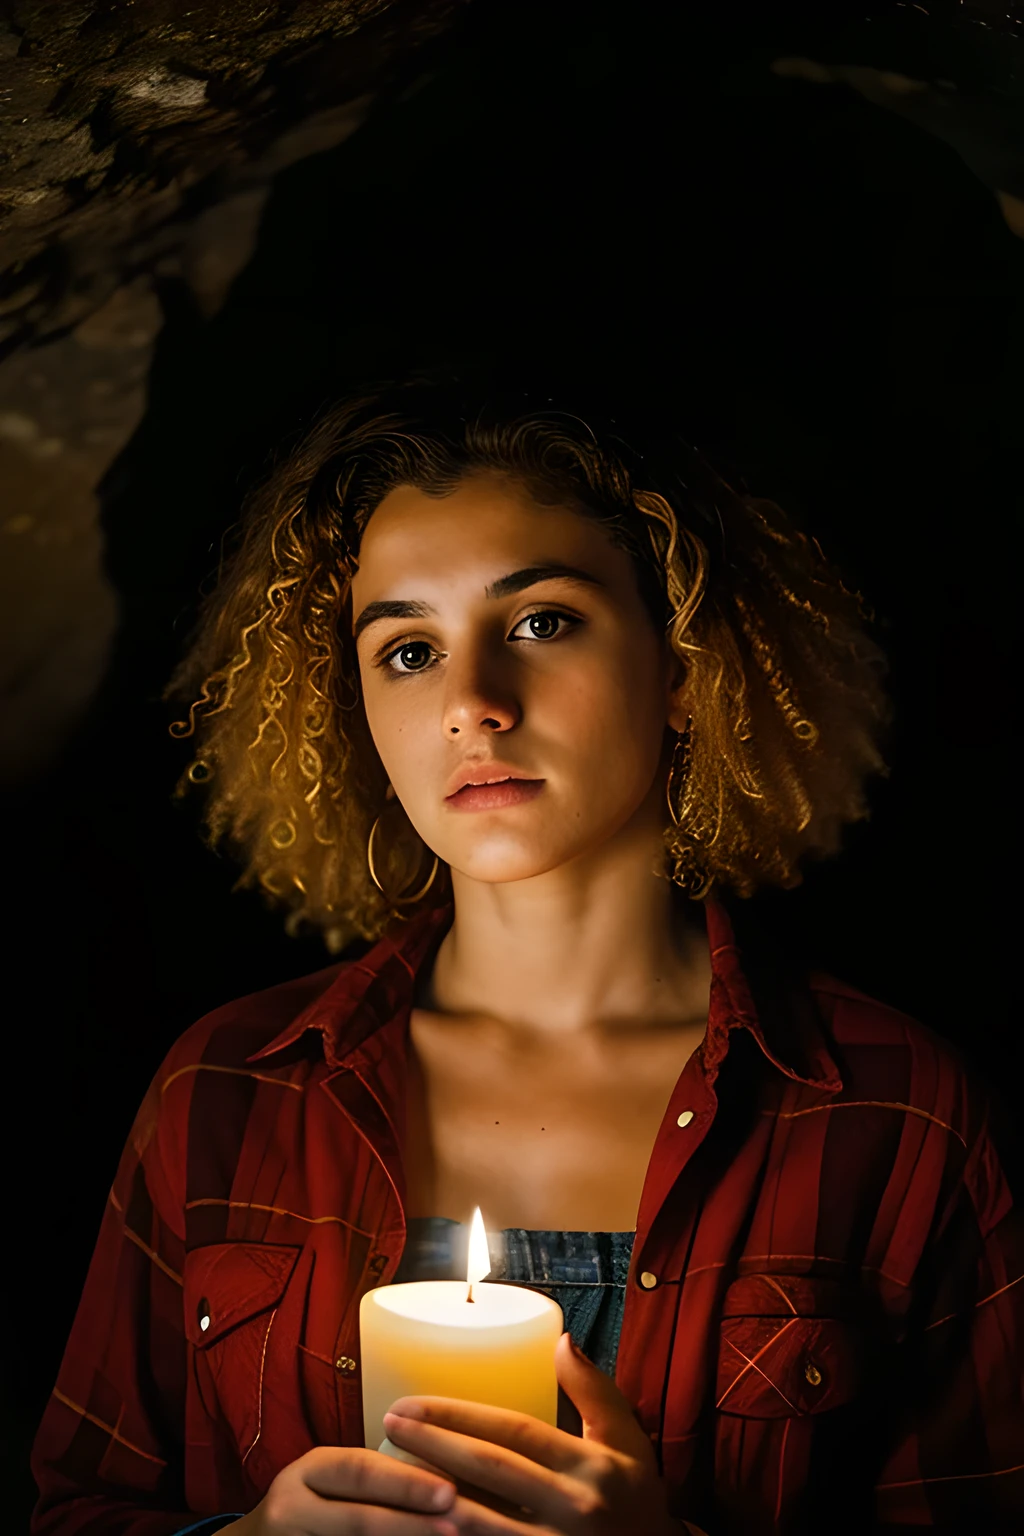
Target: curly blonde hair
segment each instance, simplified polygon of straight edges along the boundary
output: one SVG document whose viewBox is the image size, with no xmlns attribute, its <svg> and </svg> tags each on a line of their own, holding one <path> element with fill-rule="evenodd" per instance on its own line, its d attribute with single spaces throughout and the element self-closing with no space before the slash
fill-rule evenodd
<svg viewBox="0 0 1024 1536">
<path fill-rule="evenodd" d="M 228 845 L 243 861 L 240 885 L 256 886 L 288 912 L 288 929 L 319 928 L 331 952 L 381 933 L 395 909 L 369 877 L 366 844 L 389 787 L 362 709 L 349 591 L 362 533 L 383 496 L 402 483 L 444 496 L 467 472 L 498 472 L 524 482 L 540 502 L 566 504 L 595 519 L 633 560 L 640 591 L 653 620 L 688 664 L 688 725 L 670 777 L 665 873 L 697 897 L 717 882 L 747 897 L 761 884 L 796 885 L 802 859 L 836 852 L 843 824 L 866 817 L 865 780 L 885 769 L 878 742 L 888 714 L 882 654 L 865 629 L 869 615 L 811 539 L 798 532 L 775 503 L 732 489 L 699 452 L 672 433 L 623 437 L 620 418 L 566 410 L 523 391 L 496 392 L 456 378 L 420 377 L 371 389 L 323 410 L 303 438 L 284 452 L 247 503 L 236 548 L 202 609 L 193 642 L 166 693 L 189 702 L 188 717 L 171 725 L 172 734 L 194 738 L 197 751 L 178 788 L 207 783 L 204 828 L 211 845 Z M 443 867 L 426 900 L 446 900 L 450 886 Z"/>
</svg>

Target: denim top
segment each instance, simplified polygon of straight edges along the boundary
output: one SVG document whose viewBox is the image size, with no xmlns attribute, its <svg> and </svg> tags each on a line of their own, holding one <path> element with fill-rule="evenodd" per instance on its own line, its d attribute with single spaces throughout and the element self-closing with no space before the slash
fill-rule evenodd
<svg viewBox="0 0 1024 1536">
<path fill-rule="evenodd" d="M 561 1305 L 567 1330 L 576 1344 L 597 1367 L 614 1377 L 634 1232 L 592 1232 L 513 1229 L 487 1234 L 492 1266 L 487 1283 L 512 1283 L 543 1291 Z M 465 1278 L 468 1252 L 468 1226 L 449 1218 L 432 1216 L 408 1219 L 406 1247 L 392 1283 Z"/>
</svg>

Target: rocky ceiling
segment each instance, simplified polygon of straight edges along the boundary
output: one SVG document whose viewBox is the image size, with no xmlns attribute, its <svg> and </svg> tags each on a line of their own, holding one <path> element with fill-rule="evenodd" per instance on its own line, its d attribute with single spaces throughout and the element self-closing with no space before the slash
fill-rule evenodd
<svg viewBox="0 0 1024 1536">
<path fill-rule="evenodd" d="M 162 278 L 185 283 L 201 315 L 214 316 L 253 249 L 260 217 L 275 177 L 298 161 L 339 144 L 358 128 L 375 102 L 415 81 L 422 50 L 458 21 L 469 0 L 168 0 L 11 0 L 0 9 L 0 682 L 5 707 L 0 730 L 0 780 L 14 784 L 45 764 L 91 698 L 104 667 L 117 621 L 116 601 L 104 574 L 94 488 L 141 418 L 153 345 L 163 319 L 158 294 Z M 1024 131 L 1020 119 L 1020 16 L 1012 0 L 933 7 L 951 25 L 973 27 L 972 56 L 992 38 L 994 93 L 957 91 L 957 82 L 912 78 L 859 64 L 826 66 L 799 55 L 778 60 L 777 71 L 813 82 L 844 82 L 876 104 L 910 116 L 952 144 L 1000 200 L 1008 226 L 1024 238 Z"/>
<path fill-rule="evenodd" d="M 444 29 L 464 0 L 284 0 L 264 5 L 238 0 L 109 0 L 105 3 L 40 0 L 6 5 L 0 27 L 0 687 L 6 704 L 0 731 L 0 778 L 17 780 L 46 760 L 91 695 L 103 668 L 116 620 L 114 596 L 104 576 L 93 486 L 133 432 L 143 410 L 147 371 L 162 312 L 155 292 L 161 277 L 184 279 L 202 313 L 213 315 L 253 248 L 259 217 L 275 175 L 296 161 L 338 144 L 358 126 L 375 95 L 402 82 L 423 43 Z"/>
</svg>

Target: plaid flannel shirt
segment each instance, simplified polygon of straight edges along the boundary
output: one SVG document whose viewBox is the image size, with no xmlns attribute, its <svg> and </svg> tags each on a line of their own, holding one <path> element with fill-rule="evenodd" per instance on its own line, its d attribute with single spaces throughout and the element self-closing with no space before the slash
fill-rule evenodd
<svg viewBox="0 0 1024 1536">
<path fill-rule="evenodd" d="M 896 1532 L 919 1526 L 975 1533 L 1024 1531 L 1024 1233 L 993 1144 L 986 1101 L 953 1048 L 911 1019 L 822 974 L 793 983 L 741 956 L 725 909 L 705 903 L 713 974 L 707 1034 L 677 1080 L 653 1148 L 640 1204 L 615 1378 L 655 1447 L 674 1512 L 715 1536 L 781 1532 Z M 402 1144 L 409 1022 L 416 972 L 452 921 L 450 905 L 391 930 L 366 956 L 228 1004 L 196 1023 L 171 1049 L 138 1113 L 113 1184 L 79 1309 L 32 1454 L 40 1494 L 31 1536 L 168 1536 L 205 1518 L 253 1508 L 281 1468 L 316 1445 L 363 1445 L 357 1311 L 362 1293 L 394 1276 L 404 1244 Z"/>
</svg>

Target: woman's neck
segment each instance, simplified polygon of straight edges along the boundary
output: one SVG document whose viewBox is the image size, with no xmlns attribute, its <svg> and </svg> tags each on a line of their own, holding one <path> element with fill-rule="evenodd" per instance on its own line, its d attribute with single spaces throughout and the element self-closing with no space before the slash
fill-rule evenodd
<svg viewBox="0 0 1024 1536">
<path fill-rule="evenodd" d="M 484 884 L 452 872 L 455 915 L 417 999 L 422 1007 L 442 1013 L 486 1017 L 553 1040 L 595 1030 L 601 1033 L 684 1024 L 707 1017 L 710 970 L 703 907 L 685 898 L 664 876 L 653 873 L 657 853 L 649 836 L 623 837 L 601 849 L 601 858 L 519 882 Z"/>
</svg>

